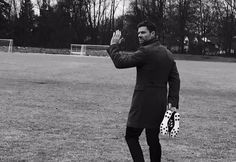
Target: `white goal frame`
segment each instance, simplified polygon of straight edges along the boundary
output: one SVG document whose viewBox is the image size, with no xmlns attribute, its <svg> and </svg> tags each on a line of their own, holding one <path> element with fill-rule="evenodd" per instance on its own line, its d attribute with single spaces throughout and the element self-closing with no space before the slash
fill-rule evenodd
<svg viewBox="0 0 236 162">
<path fill-rule="evenodd" d="M 8 50 L 7 51 L 8 53 L 12 53 L 13 43 L 13 39 L 0 39 L 0 41 L 8 41 L 9 42 L 8 47 L 6 46 Z M 0 45 L 0 47 L 1 47 L 1 46 Z"/>
<path fill-rule="evenodd" d="M 75 55 L 81 55 L 86 56 L 87 54 L 87 47 L 91 47 L 95 49 L 96 51 L 96 47 L 99 48 L 104 48 L 104 49 L 109 47 L 109 45 L 99 45 L 85 44 L 71 44 L 70 54 Z M 75 51 L 74 48 L 75 48 L 77 49 Z M 81 47 L 80 48 L 76 48 L 77 47 Z"/>
</svg>

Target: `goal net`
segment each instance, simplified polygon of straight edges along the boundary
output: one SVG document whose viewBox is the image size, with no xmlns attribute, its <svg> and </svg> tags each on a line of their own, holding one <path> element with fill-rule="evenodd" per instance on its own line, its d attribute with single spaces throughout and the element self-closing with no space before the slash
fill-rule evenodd
<svg viewBox="0 0 236 162">
<path fill-rule="evenodd" d="M 13 43 L 13 39 L 0 39 L 0 51 L 7 52 L 12 52 Z"/>
<path fill-rule="evenodd" d="M 106 45 L 98 45 L 82 44 L 71 44 L 71 49 L 70 53 L 74 55 L 92 56 L 105 56 L 107 55 L 106 53 L 106 49 L 110 46 Z"/>
</svg>

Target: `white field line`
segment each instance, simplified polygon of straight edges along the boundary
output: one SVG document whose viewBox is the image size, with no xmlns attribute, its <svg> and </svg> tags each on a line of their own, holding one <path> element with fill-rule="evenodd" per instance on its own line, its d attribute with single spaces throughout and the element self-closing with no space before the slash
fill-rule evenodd
<svg viewBox="0 0 236 162">
<path fill-rule="evenodd" d="M 69 57 L 67 56 L 72 57 L 86 57 L 84 58 L 88 57 L 95 58 L 100 58 L 104 59 L 104 58 L 106 59 L 110 57 L 108 56 L 94 56 L 88 55 L 90 56 L 79 55 L 75 55 L 67 54 L 69 55 L 65 54 L 56 54 L 42 53 L 26 53 L 18 52 L 14 52 L 12 53 L 11 52 L 11 56 L 13 54 L 18 55 L 45 55 L 54 56 L 58 56 Z M 9 55 L 9 53 L 5 52 L 7 53 L 3 52 L 0 52 L 0 54 L 4 54 L 8 55 L 7 54 Z"/>
</svg>

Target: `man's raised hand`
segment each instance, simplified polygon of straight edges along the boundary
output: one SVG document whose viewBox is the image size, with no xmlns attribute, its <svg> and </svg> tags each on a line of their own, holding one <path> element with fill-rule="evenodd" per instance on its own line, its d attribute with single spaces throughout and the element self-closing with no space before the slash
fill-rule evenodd
<svg viewBox="0 0 236 162">
<path fill-rule="evenodd" d="M 115 30 L 117 31 L 113 32 L 113 34 L 112 38 L 110 42 L 110 45 L 117 44 L 121 43 L 122 40 L 121 35 L 121 31 L 119 30 Z"/>
</svg>

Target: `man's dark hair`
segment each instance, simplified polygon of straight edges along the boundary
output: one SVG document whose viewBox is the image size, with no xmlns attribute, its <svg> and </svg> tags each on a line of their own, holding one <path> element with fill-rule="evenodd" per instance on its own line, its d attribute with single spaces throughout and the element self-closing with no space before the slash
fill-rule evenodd
<svg viewBox="0 0 236 162">
<path fill-rule="evenodd" d="M 137 25 L 137 28 L 145 26 L 146 28 L 147 26 L 147 28 L 150 32 L 155 31 L 156 33 L 156 25 L 150 21 L 146 20 L 141 22 Z"/>
</svg>

